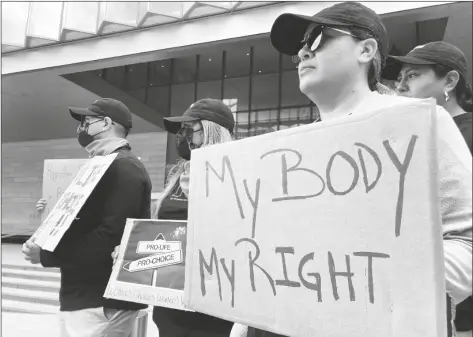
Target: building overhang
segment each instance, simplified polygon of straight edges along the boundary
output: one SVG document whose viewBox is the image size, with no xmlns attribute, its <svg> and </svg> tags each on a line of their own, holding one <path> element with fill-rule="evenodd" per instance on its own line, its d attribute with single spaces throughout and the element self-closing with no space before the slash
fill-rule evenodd
<svg viewBox="0 0 473 337">
<path fill-rule="evenodd" d="M 2 55 L 2 76 L 48 69 L 53 70 L 59 75 L 79 71 L 99 69 L 105 66 L 115 66 L 170 58 L 175 57 L 177 53 L 187 51 L 195 46 L 224 40 L 239 39 L 257 35 L 269 33 L 274 20 L 281 14 L 289 12 L 299 14 L 310 15 L 317 12 L 326 7 L 333 5 L 333 2 L 286 2 L 238 12 L 230 12 L 203 18 L 167 24 L 149 28 L 141 28 L 105 36 L 99 36 L 77 41 L 56 44 L 8 53 Z M 426 7 L 436 6 L 453 2 L 367 2 L 363 3 L 381 15 Z"/>
</svg>

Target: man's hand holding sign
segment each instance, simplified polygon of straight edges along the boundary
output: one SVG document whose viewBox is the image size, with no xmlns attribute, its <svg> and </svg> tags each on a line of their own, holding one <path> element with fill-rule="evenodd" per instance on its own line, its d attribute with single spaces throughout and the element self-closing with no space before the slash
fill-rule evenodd
<svg viewBox="0 0 473 337">
<path fill-rule="evenodd" d="M 31 240 L 29 240 L 23 244 L 22 248 L 22 252 L 24 256 L 25 260 L 29 261 L 33 264 L 39 264 L 40 262 L 40 256 L 41 248 Z"/>
</svg>

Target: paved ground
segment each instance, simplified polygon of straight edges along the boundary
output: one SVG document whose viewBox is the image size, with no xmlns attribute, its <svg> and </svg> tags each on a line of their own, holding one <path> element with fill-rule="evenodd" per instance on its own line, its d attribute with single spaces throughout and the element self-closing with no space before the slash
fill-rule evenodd
<svg viewBox="0 0 473 337">
<path fill-rule="evenodd" d="M 0 326 L 1 324 L 1 337 L 60 337 L 59 318 L 55 315 L 24 314 L 22 313 L 3 313 L 2 311 Z M 160 337 L 156 327 L 152 321 L 151 312 L 148 315 L 148 328 L 146 337 Z"/>
<path fill-rule="evenodd" d="M 12 313 L 3 313 L 2 311 L 0 326 L 1 324 L 1 332 L 0 336 L 5 337 L 60 337 L 59 321 L 57 315 Z M 2 264 L 29 265 L 31 264 L 29 262 L 24 260 L 22 256 L 21 249 L 22 245 L 16 244 L 2 244 L 1 255 Z M 155 325 L 152 321 L 151 309 L 148 309 L 148 322 L 147 337 L 159 337 L 158 331 Z"/>
<path fill-rule="evenodd" d="M 1 336 L 4 337 L 60 337 L 58 319 L 56 315 L 47 315 L 15 313 L 2 313 L 2 318 L 1 322 L 2 330 Z"/>
</svg>

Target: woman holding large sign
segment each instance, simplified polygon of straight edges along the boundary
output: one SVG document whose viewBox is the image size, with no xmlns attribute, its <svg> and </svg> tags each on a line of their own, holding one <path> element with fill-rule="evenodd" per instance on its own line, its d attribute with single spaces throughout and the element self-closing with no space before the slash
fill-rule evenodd
<svg viewBox="0 0 473 337">
<path fill-rule="evenodd" d="M 198 148 L 226 142 L 233 140 L 234 117 L 229 107 L 219 100 L 207 98 L 194 102 L 182 116 L 165 118 L 164 125 L 167 131 L 176 135 L 176 147 L 181 160 L 171 169 L 168 175 L 168 181 L 160 199 L 156 202 L 155 213 L 151 217 L 162 220 L 187 220 L 188 212 L 189 174 L 191 151 Z M 162 307 L 154 307 L 153 314 L 153 320 L 158 328 L 160 337 L 228 337 L 230 333 L 233 323 L 204 314 Z M 115 260 L 118 250 L 118 246 L 113 254 Z"/>
<path fill-rule="evenodd" d="M 291 56 L 298 56 L 300 62 L 298 68 L 300 89 L 319 109 L 322 122 L 345 118 L 349 119 L 351 114 L 362 114 L 384 107 L 388 108 L 411 98 L 381 95 L 375 91 L 379 81 L 384 62 L 388 54 L 388 39 L 386 30 L 380 18 L 374 11 L 356 2 L 345 2 L 328 7 L 311 17 L 286 13 L 277 18 L 271 30 L 271 40 L 273 45 L 279 52 Z M 438 131 L 439 195 L 444 241 L 446 280 L 446 287 L 456 302 L 460 302 L 472 294 L 472 210 L 471 155 L 460 133 L 456 128 L 452 119 L 445 109 L 437 107 Z M 234 336 L 262 337 L 274 335 L 251 327 L 246 331 L 237 324 L 232 332 Z"/>
</svg>

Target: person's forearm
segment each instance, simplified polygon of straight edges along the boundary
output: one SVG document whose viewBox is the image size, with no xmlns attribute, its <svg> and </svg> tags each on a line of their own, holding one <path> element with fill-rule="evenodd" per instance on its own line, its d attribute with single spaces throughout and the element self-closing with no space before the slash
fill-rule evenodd
<svg viewBox="0 0 473 337">
<path fill-rule="evenodd" d="M 472 247 L 470 243 L 457 239 L 448 239 L 444 241 L 445 271 L 446 283 L 446 287 L 451 296 L 457 305 L 468 297 L 472 295 Z"/>
<path fill-rule="evenodd" d="M 230 335 L 230 337 L 247 337 L 248 327 L 248 326 L 237 323 L 234 323 Z"/>
</svg>

